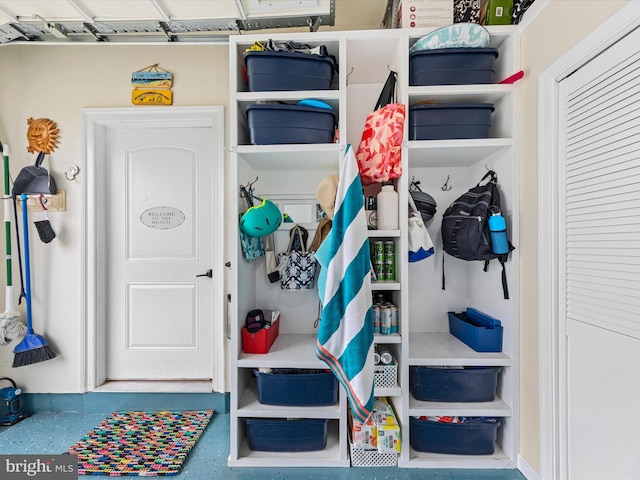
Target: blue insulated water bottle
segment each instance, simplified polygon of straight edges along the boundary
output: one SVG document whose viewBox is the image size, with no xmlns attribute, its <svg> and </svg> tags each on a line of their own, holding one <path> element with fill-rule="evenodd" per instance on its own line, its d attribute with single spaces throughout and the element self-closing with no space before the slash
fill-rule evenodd
<svg viewBox="0 0 640 480">
<path fill-rule="evenodd" d="M 506 229 L 506 223 L 504 217 L 498 212 L 491 215 L 488 221 L 491 240 L 491 246 L 493 254 L 505 254 L 510 252 Z"/>
</svg>

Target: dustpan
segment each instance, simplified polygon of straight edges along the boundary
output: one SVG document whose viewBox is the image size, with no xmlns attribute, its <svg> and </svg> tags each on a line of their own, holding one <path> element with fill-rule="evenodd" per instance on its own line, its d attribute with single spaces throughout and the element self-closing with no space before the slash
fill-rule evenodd
<svg viewBox="0 0 640 480">
<path fill-rule="evenodd" d="M 14 182 L 13 195 L 30 194 L 53 194 L 57 193 L 57 189 L 55 181 L 48 170 L 41 166 L 45 156 L 45 152 L 40 152 L 38 155 L 34 165 L 25 167 L 20 171 Z"/>
</svg>

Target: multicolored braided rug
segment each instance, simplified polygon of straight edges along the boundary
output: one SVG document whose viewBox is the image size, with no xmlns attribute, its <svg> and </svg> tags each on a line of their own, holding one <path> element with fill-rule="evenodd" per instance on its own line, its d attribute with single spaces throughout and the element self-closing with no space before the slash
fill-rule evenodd
<svg viewBox="0 0 640 480">
<path fill-rule="evenodd" d="M 211 418 L 214 410 L 201 411 L 164 411 L 154 412 L 132 411 L 113 413 L 68 449 L 66 453 L 78 456 L 78 474 L 83 475 L 122 476 L 127 475 L 150 476 L 161 476 L 178 474 L 189 452 L 199 439 Z"/>
</svg>

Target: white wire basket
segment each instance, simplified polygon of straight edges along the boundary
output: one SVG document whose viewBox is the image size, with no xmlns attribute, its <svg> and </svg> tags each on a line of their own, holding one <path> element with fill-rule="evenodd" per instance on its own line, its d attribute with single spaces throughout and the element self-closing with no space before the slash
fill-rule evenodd
<svg viewBox="0 0 640 480">
<path fill-rule="evenodd" d="M 352 442 L 350 445 L 351 466 L 356 467 L 392 466 L 396 466 L 398 454 L 396 453 L 382 453 L 375 450 L 366 450 L 355 447 Z"/>
<path fill-rule="evenodd" d="M 394 361 L 394 363 L 386 365 L 382 364 L 375 365 L 374 370 L 374 387 L 379 388 L 392 388 L 397 387 L 397 365 Z"/>
</svg>

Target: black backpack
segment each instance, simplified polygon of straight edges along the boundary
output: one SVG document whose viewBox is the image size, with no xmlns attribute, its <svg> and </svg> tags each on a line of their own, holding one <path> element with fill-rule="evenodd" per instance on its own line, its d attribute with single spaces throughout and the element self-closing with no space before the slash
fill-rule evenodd
<svg viewBox="0 0 640 480">
<path fill-rule="evenodd" d="M 504 299 L 509 298 L 506 276 L 505 264 L 510 253 L 502 254 L 496 254 L 492 252 L 488 221 L 489 216 L 494 212 L 501 212 L 500 195 L 497 183 L 497 175 L 491 169 L 484 176 L 477 185 L 455 200 L 447 209 L 443 215 L 441 231 L 444 251 L 457 258 L 470 261 L 484 261 L 484 271 L 488 270 L 489 262 L 494 259 L 498 260 L 502 266 L 502 280 Z M 442 290 L 445 290 L 444 260 L 443 256 Z M 486 178 L 490 179 L 486 184 L 480 185 Z M 509 251 L 514 250 L 513 246 L 509 242 Z"/>
</svg>

